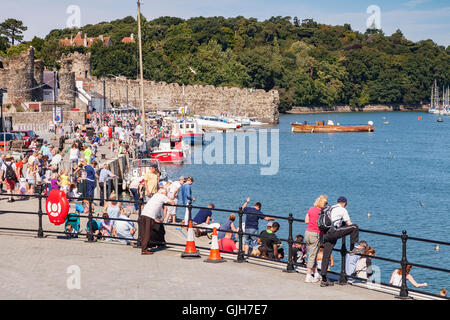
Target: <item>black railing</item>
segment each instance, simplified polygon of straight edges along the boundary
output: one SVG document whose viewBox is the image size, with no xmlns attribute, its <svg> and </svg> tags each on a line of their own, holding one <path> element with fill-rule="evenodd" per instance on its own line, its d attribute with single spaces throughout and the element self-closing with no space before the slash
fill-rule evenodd
<svg viewBox="0 0 450 320">
<path fill-rule="evenodd" d="M 239 223 L 238 231 L 227 230 L 226 232 L 236 234 L 238 238 L 238 253 L 233 252 L 223 251 L 222 252 L 236 255 L 236 262 L 240 263 L 248 261 L 245 257 L 249 258 L 274 262 L 287 265 L 283 272 L 295 272 L 295 266 L 302 266 L 294 262 L 292 248 L 293 244 L 304 244 L 304 243 L 293 240 L 293 226 L 294 222 L 304 223 L 306 220 L 293 218 L 292 212 L 286 217 L 271 215 L 264 215 L 267 217 L 288 221 L 288 239 L 277 238 L 281 242 L 286 242 L 288 245 L 288 261 L 246 254 L 243 249 L 243 235 L 254 236 L 256 235 L 243 232 L 243 215 L 256 215 L 258 214 L 245 212 L 241 207 L 239 210 L 233 210 L 195 206 L 191 204 L 187 205 L 172 205 L 166 204 L 163 206 L 168 206 L 184 208 L 188 208 L 189 220 L 192 220 L 192 209 L 203 209 L 225 213 L 233 213 L 238 215 Z M 406 270 L 408 265 L 446 273 L 450 273 L 448 269 L 409 262 L 407 259 L 407 241 L 410 240 L 450 246 L 449 242 L 440 241 L 414 237 L 409 237 L 404 230 L 401 235 L 362 229 L 359 229 L 360 232 L 401 239 L 402 243 L 402 255 L 401 260 L 397 260 L 389 258 L 362 254 L 357 255 L 368 258 L 375 259 L 400 265 L 402 272 L 402 280 L 400 288 L 391 284 L 380 282 L 383 286 L 399 289 L 399 295 L 395 298 L 404 299 L 410 299 L 409 291 L 435 297 L 446 299 L 450 298 L 414 289 L 409 289 L 407 285 Z M 88 228 L 87 233 L 78 232 L 76 236 L 86 236 L 89 242 L 94 242 L 96 238 L 105 238 L 135 242 L 134 248 L 141 248 L 141 234 L 140 225 L 143 201 L 103 199 L 106 201 L 112 201 L 120 203 L 138 204 L 138 220 L 129 219 L 128 221 L 137 223 L 137 238 L 127 238 L 111 236 L 106 236 L 99 234 L 94 236 L 93 229 L 93 219 L 123 220 L 120 218 L 104 218 L 101 216 L 94 217 L 93 202 L 102 200 L 95 198 L 68 198 L 69 200 L 80 201 L 88 201 L 88 215 L 76 214 L 70 213 L 71 217 L 83 218 L 88 220 L 87 224 Z M 68 234 L 64 231 L 43 230 L 42 219 L 44 214 L 42 210 L 42 200 L 48 197 L 41 194 L 27 195 L 13 194 L 15 197 L 38 198 L 38 212 L 30 211 L 0 210 L 0 212 L 18 214 L 29 214 L 38 216 L 38 230 L 32 229 L 0 227 L 0 230 L 11 231 L 37 232 L 37 237 L 40 238 L 44 237 L 44 233 L 57 234 Z M 339 273 L 329 271 L 329 273 L 339 276 L 338 284 L 342 285 L 347 284 L 347 279 L 350 278 L 363 282 L 368 280 L 345 274 L 345 262 L 347 253 L 345 236 L 343 236 L 340 249 L 333 248 L 333 251 L 341 253 L 341 269 Z M 163 243 L 151 241 L 150 245 L 164 245 L 183 246 L 186 244 L 172 243 Z M 164 223 L 164 225 L 170 226 L 185 227 L 185 224 Z M 193 228 L 208 230 L 212 233 L 212 228 L 201 227 L 193 225 Z M 200 249 L 208 250 L 209 248 L 196 246 Z M 258 235 L 259 238 L 265 238 L 261 235 Z M 10 194 L 2 194 L 6 197 Z"/>
</svg>

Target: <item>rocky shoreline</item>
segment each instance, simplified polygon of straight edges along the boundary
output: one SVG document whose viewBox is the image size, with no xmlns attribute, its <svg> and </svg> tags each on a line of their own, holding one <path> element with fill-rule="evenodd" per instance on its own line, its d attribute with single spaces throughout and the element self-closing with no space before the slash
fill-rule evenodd
<svg viewBox="0 0 450 320">
<path fill-rule="evenodd" d="M 327 106 L 309 107 L 294 107 L 290 110 L 285 113 L 289 114 L 299 114 L 322 113 L 329 113 L 352 112 L 392 112 L 399 111 L 403 112 L 410 111 L 428 111 L 428 105 L 369 105 L 362 107 L 340 106 L 335 106 L 331 107 Z"/>
</svg>

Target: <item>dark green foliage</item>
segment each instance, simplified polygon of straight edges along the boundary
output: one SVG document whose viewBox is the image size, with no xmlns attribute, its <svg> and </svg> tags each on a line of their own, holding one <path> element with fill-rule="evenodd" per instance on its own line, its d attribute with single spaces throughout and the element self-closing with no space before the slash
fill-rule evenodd
<svg viewBox="0 0 450 320">
<path fill-rule="evenodd" d="M 22 21 L 11 18 L 9 18 L 0 24 L 0 34 L 10 40 L 11 45 L 14 45 L 16 41 L 17 42 L 22 42 L 23 38 L 23 37 L 22 33 L 28 29 L 26 26 L 24 26 Z"/>
</svg>

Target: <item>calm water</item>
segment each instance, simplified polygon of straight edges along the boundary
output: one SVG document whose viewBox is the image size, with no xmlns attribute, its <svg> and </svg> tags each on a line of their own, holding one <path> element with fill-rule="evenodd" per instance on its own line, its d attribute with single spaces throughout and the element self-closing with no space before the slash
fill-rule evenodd
<svg viewBox="0 0 450 320">
<path fill-rule="evenodd" d="M 276 175 L 264 176 L 260 174 L 261 165 L 207 165 L 187 164 L 183 166 L 165 166 L 171 180 L 181 175 L 194 177 L 193 192 L 197 205 L 206 205 L 213 202 L 217 208 L 238 208 L 249 196 L 252 202 L 261 201 L 263 213 L 284 216 L 292 212 L 296 218 L 304 219 L 307 210 L 320 194 L 327 194 L 332 204 L 341 195 L 346 196 L 349 202 L 347 207 L 352 221 L 364 229 L 400 234 L 402 230 L 407 230 L 408 235 L 450 242 L 449 212 L 450 206 L 450 117 L 445 117 L 443 123 L 436 122 L 437 116 L 424 113 L 366 113 L 344 114 L 337 113 L 322 115 L 285 115 L 280 117 L 280 124 L 272 129 L 279 129 L 279 170 Z M 375 133 L 305 134 L 292 134 L 290 122 L 315 122 L 329 119 L 344 124 L 367 124 L 371 119 L 375 124 Z M 437 253 L 433 244 L 408 241 L 408 261 L 446 268 L 450 262 L 450 249 L 442 245 Z M 359 238 L 367 240 L 379 256 L 401 260 L 401 240 L 361 233 Z M 422 289 L 437 294 L 442 287 L 450 289 L 450 274 L 413 267 L 412 274 L 418 283 L 427 282 L 429 287 Z M 382 282 L 388 282 L 395 265 L 377 260 L 372 261 L 381 268 Z M 305 224 L 294 223 L 294 234 L 304 234 Z M 287 239 L 287 223 L 281 222 L 280 238 Z M 219 222 L 224 222 L 228 215 L 217 213 L 212 216 Z M 333 270 L 339 273 L 339 256 L 337 251 L 334 255 L 337 262 Z M 260 230 L 264 229 L 265 223 L 261 223 Z M 287 254 L 287 244 L 284 248 Z"/>
</svg>

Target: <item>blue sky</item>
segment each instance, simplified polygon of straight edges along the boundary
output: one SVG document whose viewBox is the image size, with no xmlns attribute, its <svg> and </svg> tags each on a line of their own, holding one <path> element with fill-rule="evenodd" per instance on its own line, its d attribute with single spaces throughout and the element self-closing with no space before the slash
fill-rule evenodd
<svg viewBox="0 0 450 320">
<path fill-rule="evenodd" d="M 274 16 L 296 16 L 301 19 L 310 18 L 322 23 L 334 25 L 350 24 L 354 30 L 365 31 L 369 14 L 365 12 L 370 5 L 377 5 L 381 11 L 381 27 L 386 34 L 390 35 L 397 29 L 401 30 L 408 39 L 415 41 L 431 39 L 440 45 L 450 46 L 450 0 L 369 0 L 342 0 L 338 1 L 326 0 L 305 1 L 301 0 L 220 0 L 167 0 L 163 1 L 143 0 L 142 11 L 147 20 L 162 16 L 173 16 L 185 18 L 200 16 L 215 16 L 234 17 L 239 15 L 257 18 L 261 20 Z M 12 17 L 22 20 L 28 29 L 25 35 L 25 40 L 30 40 L 35 35 L 43 37 L 52 29 L 65 27 L 69 16 L 66 12 L 69 5 L 79 5 L 81 13 L 81 25 L 90 24 L 122 18 L 129 15 L 136 16 L 136 0 L 6 0 L 2 0 L 0 15 L 0 21 Z"/>
</svg>

